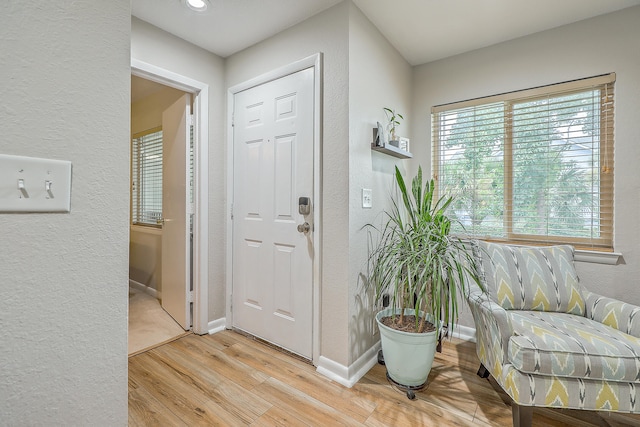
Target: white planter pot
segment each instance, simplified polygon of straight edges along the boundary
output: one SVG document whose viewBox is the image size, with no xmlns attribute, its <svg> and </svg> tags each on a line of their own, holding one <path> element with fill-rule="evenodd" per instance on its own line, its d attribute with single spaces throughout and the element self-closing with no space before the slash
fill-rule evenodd
<svg viewBox="0 0 640 427">
<path fill-rule="evenodd" d="M 379 312 L 376 317 L 381 336 L 381 344 L 386 368 L 390 378 L 399 384 L 410 387 L 417 387 L 425 384 L 432 365 L 436 350 L 438 338 L 438 330 L 426 333 L 412 333 L 395 330 L 384 325 L 380 322 L 381 318 L 389 316 L 398 311 L 393 309 L 386 309 Z M 413 315 L 413 310 L 406 309 L 405 314 Z"/>
</svg>

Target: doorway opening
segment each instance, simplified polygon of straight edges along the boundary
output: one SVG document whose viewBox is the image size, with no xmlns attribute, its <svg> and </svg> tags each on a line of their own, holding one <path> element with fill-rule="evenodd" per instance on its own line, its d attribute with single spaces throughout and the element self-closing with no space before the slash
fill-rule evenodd
<svg viewBox="0 0 640 427">
<path fill-rule="evenodd" d="M 131 208 L 129 274 L 129 354 L 134 354 L 178 337 L 191 328 L 191 302 L 187 295 L 191 295 L 191 241 L 191 221 L 192 185 L 193 159 L 192 132 L 184 115 L 190 115 L 192 107 L 191 94 L 148 80 L 132 75 L 131 80 L 131 169 L 130 204 Z M 176 128 L 181 120 L 186 121 L 182 125 L 182 139 L 189 138 L 182 150 L 188 152 L 176 160 L 172 153 L 182 148 L 175 141 Z M 184 239 L 167 229 L 167 225 L 174 226 L 176 212 L 182 212 Z M 173 184 L 183 189 L 176 191 L 169 185 Z M 179 197 L 180 193 L 185 193 L 189 200 Z M 165 223 L 167 216 L 171 217 L 170 224 Z M 180 107 L 181 103 L 186 105 L 186 110 Z"/>
<path fill-rule="evenodd" d="M 132 58 L 132 105 L 131 130 L 134 137 L 149 135 L 149 147 L 142 144 L 132 156 L 138 168 L 134 173 L 132 162 L 132 181 L 137 187 L 131 189 L 138 192 L 131 204 L 136 210 L 136 223 L 131 223 L 130 246 L 130 292 L 154 300 L 156 312 L 169 319 L 173 326 L 178 325 L 179 331 L 173 330 L 174 334 L 183 334 L 187 329 L 199 334 L 208 333 L 207 292 L 208 275 L 207 266 L 208 238 L 207 215 L 208 202 L 208 85 Z M 154 177 L 153 162 L 159 153 L 150 152 L 153 141 L 159 134 L 162 141 L 163 166 L 156 165 L 155 173 L 166 179 L 159 193 L 154 194 L 143 181 L 147 179 L 152 185 Z M 151 339 L 158 332 L 154 326 L 145 332 Z M 156 202 L 162 198 L 160 211 L 153 203 L 154 197 Z M 174 172 L 167 170 L 167 165 L 178 165 Z M 156 338 L 151 347 L 167 340 Z M 162 262 L 163 253 L 173 257 Z M 148 175 L 140 168 L 149 167 Z M 167 199 L 167 194 L 173 194 L 173 199 Z M 175 224 L 183 224 L 182 228 L 176 228 Z M 173 282 L 181 283 L 176 289 Z M 145 165 L 141 160 L 150 160 Z"/>
</svg>

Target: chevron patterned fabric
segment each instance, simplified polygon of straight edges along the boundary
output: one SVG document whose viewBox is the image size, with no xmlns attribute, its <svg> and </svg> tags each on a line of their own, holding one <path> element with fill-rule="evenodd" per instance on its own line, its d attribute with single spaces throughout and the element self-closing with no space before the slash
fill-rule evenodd
<svg viewBox="0 0 640 427">
<path fill-rule="evenodd" d="M 585 305 L 573 263 L 574 253 L 572 246 L 564 245 L 540 248 L 510 246 L 474 240 L 473 246 L 480 265 L 480 277 L 493 300 L 506 309 L 565 312 L 584 316 Z"/>
<path fill-rule="evenodd" d="M 579 378 L 604 379 L 618 381 L 640 381 L 640 339 L 629 335 L 595 321 L 579 316 L 563 313 L 527 311 L 509 311 L 514 334 L 509 341 L 509 360 L 517 370 L 527 373 Z"/>
<path fill-rule="evenodd" d="M 502 387 L 513 400 L 520 405 L 607 411 L 614 411 L 636 413 L 640 410 L 640 406 L 636 400 L 636 393 L 640 391 L 640 382 L 618 382 L 614 381 L 571 379 L 549 376 L 526 374 L 519 371 L 509 364 L 503 371 L 502 376 L 498 381 Z"/>
<path fill-rule="evenodd" d="M 640 409 L 637 396 L 640 392 L 640 307 L 590 292 L 581 286 L 574 267 L 574 251 L 571 246 L 539 247 L 514 247 L 475 240 L 472 245 L 485 293 L 471 280 L 468 299 L 476 327 L 477 354 L 482 364 L 517 405 L 639 413 Z"/>
<path fill-rule="evenodd" d="M 636 337 L 640 337 L 640 307 L 635 306 L 615 299 L 605 297 L 592 293 L 587 290 L 582 290 L 585 297 L 586 307 L 586 317 L 604 324 Z"/>
</svg>

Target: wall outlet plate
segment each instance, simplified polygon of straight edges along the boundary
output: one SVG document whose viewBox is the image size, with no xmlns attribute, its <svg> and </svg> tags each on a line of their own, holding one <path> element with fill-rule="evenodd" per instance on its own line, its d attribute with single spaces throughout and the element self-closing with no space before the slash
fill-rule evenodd
<svg viewBox="0 0 640 427">
<path fill-rule="evenodd" d="M 362 207 L 365 208 L 372 208 L 372 189 L 368 189 L 364 188 L 362 190 Z"/>
</svg>

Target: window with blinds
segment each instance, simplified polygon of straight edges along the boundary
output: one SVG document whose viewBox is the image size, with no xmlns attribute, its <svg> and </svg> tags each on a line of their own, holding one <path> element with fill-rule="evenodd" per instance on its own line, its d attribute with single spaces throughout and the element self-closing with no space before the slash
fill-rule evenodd
<svg viewBox="0 0 640 427">
<path fill-rule="evenodd" d="M 613 158 L 614 88 L 615 74 L 611 74 L 436 107 L 432 108 L 433 168 L 440 195 L 454 196 L 455 201 L 450 207 L 450 214 L 458 220 L 458 231 L 484 239 L 526 244 L 537 243 L 543 244 L 570 243 L 579 248 L 609 250 L 613 249 Z"/>
<path fill-rule="evenodd" d="M 131 196 L 132 224 L 159 227 L 162 216 L 162 165 L 163 153 L 162 130 L 158 128 L 135 136 L 132 141 L 132 184 Z"/>
</svg>

